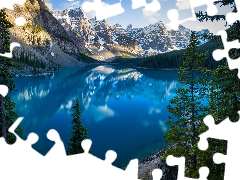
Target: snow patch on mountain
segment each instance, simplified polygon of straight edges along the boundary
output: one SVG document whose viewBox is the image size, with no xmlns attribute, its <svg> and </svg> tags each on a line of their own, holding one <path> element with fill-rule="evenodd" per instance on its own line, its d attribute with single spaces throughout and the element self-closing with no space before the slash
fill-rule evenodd
<svg viewBox="0 0 240 180">
<path fill-rule="evenodd" d="M 154 55 L 161 53 L 169 52 L 174 50 L 178 50 L 187 48 L 190 38 L 191 30 L 181 25 L 179 26 L 179 30 L 176 31 L 172 30 L 168 31 L 162 21 L 150 25 L 142 28 L 134 28 L 131 23 L 125 30 L 119 23 L 112 26 L 109 25 L 106 20 L 98 21 L 97 22 L 96 17 L 89 20 L 80 7 L 76 8 L 72 8 L 65 10 L 61 11 L 57 11 L 53 13 L 54 16 L 69 33 L 73 32 L 77 33 L 77 36 L 84 45 L 89 51 L 93 57 L 100 60 L 104 60 L 115 57 L 142 57 Z M 207 34 L 210 32 L 207 30 L 202 30 L 196 33 L 198 34 L 201 46 L 208 41 L 202 37 L 203 34 Z"/>
</svg>

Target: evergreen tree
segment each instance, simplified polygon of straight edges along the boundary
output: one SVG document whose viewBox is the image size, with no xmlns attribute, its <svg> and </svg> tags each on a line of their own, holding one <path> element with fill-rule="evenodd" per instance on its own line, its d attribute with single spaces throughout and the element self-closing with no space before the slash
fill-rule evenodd
<svg viewBox="0 0 240 180">
<path fill-rule="evenodd" d="M 214 71 L 207 71 L 206 73 L 212 77 L 209 83 L 209 113 L 214 117 L 216 125 L 221 122 L 228 117 L 229 117 L 231 121 L 235 122 L 239 120 L 239 116 L 237 112 L 240 110 L 240 81 L 237 75 L 238 71 L 236 70 L 230 70 L 226 62 Z M 216 152 L 221 153 L 226 153 L 227 149 L 227 144 L 225 141 L 221 141 L 209 139 L 209 146 L 208 151 L 205 155 L 205 157 L 209 157 L 203 160 L 205 164 L 210 168 L 210 172 L 209 177 L 210 180 L 215 179 L 224 180 L 224 165 L 217 165 L 210 161 Z M 240 40 L 240 22 L 238 20 L 226 30 L 228 34 L 228 41 L 232 41 L 237 39 Z M 196 14 L 200 22 L 205 21 L 203 20 L 209 21 L 207 20 L 213 21 L 226 20 L 226 14 L 213 16 L 210 16 L 206 13 L 200 12 Z M 235 4 L 234 0 L 219 0 L 213 3 L 216 5 L 220 5 L 220 7 L 228 6 L 232 8 L 232 12 L 237 12 L 236 4 Z M 231 49 L 229 53 L 230 57 L 233 59 L 239 58 L 240 54 L 240 49 Z M 219 39 L 214 37 L 213 39 L 217 40 Z M 221 45 L 219 48 L 223 48 Z M 227 60 L 224 58 L 225 62 Z"/>
<path fill-rule="evenodd" d="M 194 178 L 198 178 L 198 171 L 199 167 L 198 158 L 197 143 L 199 140 L 198 136 L 199 136 L 203 118 L 207 115 L 207 108 L 203 101 L 206 96 L 206 87 L 207 79 L 200 74 L 206 69 L 203 68 L 203 64 L 208 53 L 200 53 L 197 51 L 199 42 L 194 32 L 192 32 L 189 45 L 185 51 L 183 57 L 184 61 L 182 66 L 178 70 L 179 77 L 178 81 L 182 84 L 182 88 L 179 88 L 176 92 L 174 98 L 170 100 L 170 103 L 167 108 L 171 115 L 167 124 L 170 128 L 168 132 L 165 135 L 166 144 L 167 143 L 174 145 L 174 146 L 165 152 L 164 157 L 165 158 L 169 155 L 173 155 L 178 157 L 183 156 L 186 158 L 187 172 L 186 170 L 187 175 Z"/>
<path fill-rule="evenodd" d="M 16 138 L 14 135 L 8 132 L 9 127 L 14 123 L 18 116 L 16 112 L 14 111 L 15 105 L 15 104 L 12 100 L 12 99 L 8 94 L 4 99 L 4 97 L 0 95 L 0 137 L 4 137 L 9 144 L 13 144 L 15 142 Z M 1 40 L 0 47 L 0 51 L 1 53 L 10 52 L 10 34 L 9 30 L 13 25 L 6 19 L 7 17 L 5 12 L 2 8 L 0 11 L 0 42 Z M 12 61 L 11 59 L 0 56 L 0 84 L 6 85 L 9 89 L 9 93 L 11 93 L 14 91 L 15 85 L 12 74 L 10 72 L 10 68 L 12 65 Z M 19 127 L 15 130 L 21 137 L 23 129 Z"/>
<path fill-rule="evenodd" d="M 67 150 L 67 154 L 70 155 L 82 153 L 84 152 L 82 148 L 81 143 L 83 140 L 87 139 L 88 131 L 82 124 L 81 118 L 81 114 L 80 103 L 77 97 L 76 100 L 74 107 L 73 105 L 74 112 L 72 115 L 73 119 L 72 122 L 73 126 L 72 137 L 71 136 L 70 141 L 68 144 L 69 146 Z"/>
<path fill-rule="evenodd" d="M 210 82 L 209 83 L 210 87 L 209 102 L 209 111 L 210 113 L 214 118 L 217 124 L 228 117 L 233 121 L 235 122 L 239 120 L 239 116 L 237 112 L 239 111 L 240 107 L 240 80 L 237 75 L 237 70 L 230 70 L 226 63 L 225 65 L 221 66 L 214 71 L 210 71 L 209 73 L 212 77 Z"/>
<path fill-rule="evenodd" d="M 7 17 L 5 10 L 1 9 L 0 10 L 0 53 L 4 54 L 6 52 L 10 52 L 10 37 L 9 28 L 13 27 L 13 25 L 6 19 Z"/>
</svg>

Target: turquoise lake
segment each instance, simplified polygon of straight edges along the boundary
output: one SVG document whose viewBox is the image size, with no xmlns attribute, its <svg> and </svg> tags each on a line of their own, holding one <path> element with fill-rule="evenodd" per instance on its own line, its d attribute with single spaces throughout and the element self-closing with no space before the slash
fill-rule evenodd
<svg viewBox="0 0 240 180">
<path fill-rule="evenodd" d="M 175 91 L 180 85 L 177 81 L 178 73 L 174 70 L 163 70 L 159 71 L 142 69 L 137 69 L 131 66 L 113 65 L 75 67 L 70 67 L 59 70 L 50 76 L 38 77 L 15 77 L 16 91 L 12 96 L 17 105 L 15 109 L 19 116 L 25 118 L 20 125 L 24 130 L 23 139 L 26 139 L 29 133 L 34 132 L 38 134 L 40 140 L 32 147 L 44 155 L 50 150 L 54 143 L 46 138 L 46 134 L 51 129 L 56 129 L 59 133 L 62 140 L 67 148 L 68 140 L 71 136 L 72 127 L 71 122 L 72 106 L 77 96 L 80 100 L 83 125 L 88 128 L 89 134 L 88 138 L 92 140 L 92 154 L 102 159 L 105 159 L 105 153 L 109 150 L 115 150 L 118 156 L 113 165 L 120 167 L 126 166 L 131 159 L 138 158 L 140 159 L 163 147 L 164 143 L 163 134 L 169 129 L 166 125 L 168 118 L 167 106 Z"/>
</svg>

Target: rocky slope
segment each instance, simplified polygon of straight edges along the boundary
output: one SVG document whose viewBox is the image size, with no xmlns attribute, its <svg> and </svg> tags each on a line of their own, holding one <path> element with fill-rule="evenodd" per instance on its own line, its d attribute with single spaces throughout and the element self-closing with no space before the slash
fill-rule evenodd
<svg viewBox="0 0 240 180">
<path fill-rule="evenodd" d="M 158 22 L 150 25 L 143 28 L 131 28 L 131 24 L 126 30 L 126 33 L 128 36 L 133 38 L 137 40 L 139 48 L 141 48 L 145 53 L 145 55 L 150 55 L 167 52 L 172 50 L 176 49 L 173 44 L 172 39 L 171 39 L 167 30 L 163 23 L 160 21 Z"/>
<path fill-rule="evenodd" d="M 15 56 L 19 58 L 23 52 L 29 57 L 33 57 L 47 65 L 62 66 L 69 66 L 82 65 L 86 59 L 92 62 L 94 60 L 89 57 L 99 60 L 111 61 L 118 57 L 143 57 L 163 53 L 177 49 L 184 49 L 188 44 L 190 34 L 190 30 L 181 26 L 179 31 L 168 31 L 162 22 L 160 22 L 141 28 L 133 28 L 131 24 L 125 29 L 119 23 L 112 26 L 109 25 L 106 20 L 98 21 L 94 18 L 89 20 L 80 8 L 72 8 L 61 11 L 57 11 L 53 13 L 49 10 L 42 0 L 26 0 L 25 4 L 22 6 L 16 4 L 14 10 L 6 10 L 10 22 L 14 25 L 16 17 L 23 16 L 27 22 L 22 28 L 15 25 L 11 30 L 11 42 L 18 42 L 21 44 L 21 48 L 15 48 L 14 52 Z M 200 34 L 208 32 L 206 29 L 198 33 Z"/>
<path fill-rule="evenodd" d="M 75 9 L 70 9 L 59 11 L 53 13 L 54 17 L 58 20 L 68 33 L 72 33 L 73 32 L 77 34 L 77 38 L 83 40 L 81 41 L 88 50 L 88 53 L 94 58 L 100 60 L 113 59 L 117 56 L 122 56 L 135 57 L 135 55 L 141 53 L 138 47 L 136 40 L 117 30 L 117 25 L 112 27 L 108 24 L 106 20 L 101 21 L 97 21 L 96 18 L 88 19 L 87 17 L 79 7 Z"/>
<path fill-rule="evenodd" d="M 10 29 L 12 42 L 18 42 L 21 44 L 21 48 L 15 48 L 14 53 L 15 57 L 19 57 L 22 51 L 30 57 L 34 56 L 37 59 L 47 64 L 51 63 L 57 66 L 70 66 L 79 65 L 83 64 L 79 57 L 80 51 L 86 51 L 85 47 L 80 43 L 82 42 L 75 39 L 74 32 L 70 35 L 59 22 L 55 19 L 50 11 L 47 7 L 42 0 L 27 0 L 23 6 L 15 5 L 14 10 L 6 10 L 9 22 L 10 21 L 13 25 L 16 17 L 22 16 L 26 19 L 27 23 L 23 26 L 20 27 L 16 25 Z"/>
<path fill-rule="evenodd" d="M 79 38 L 81 38 L 84 45 L 89 51 L 89 53 L 95 58 L 101 60 L 109 59 L 113 58 L 117 56 L 128 57 L 140 57 L 149 56 L 161 53 L 163 53 L 178 49 L 185 49 L 189 42 L 191 30 L 184 27 L 180 26 L 178 31 L 169 31 L 161 21 L 150 25 L 143 28 L 133 28 L 131 24 L 125 29 L 119 24 L 116 24 L 112 26 L 109 25 L 106 20 L 100 21 L 96 21 L 96 18 L 88 19 L 80 7 L 67 9 L 63 11 L 59 11 L 53 12 L 54 18 L 55 16 L 65 29 L 68 33 L 73 32 L 77 33 Z M 202 30 L 197 34 L 209 33 L 209 30 Z M 206 42 L 204 39 L 200 38 L 202 44 Z"/>
</svg>

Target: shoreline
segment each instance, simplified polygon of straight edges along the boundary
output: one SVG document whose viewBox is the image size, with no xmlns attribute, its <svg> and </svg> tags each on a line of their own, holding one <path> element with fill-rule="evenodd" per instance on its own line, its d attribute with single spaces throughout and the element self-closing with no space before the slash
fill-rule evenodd
<svg viewBox="0 0 240 180">
<path fill-rule="evenodd" d="M 161 148 L 153 150 L 152 153 L 149 154 L 139 160 L 138 169 L 138 178 L 143 180 L 147 180 L 152 179 L 152 171 L 155 169 L 159 169 L 159 168 L 164 172 L 162 173 L 170 171 L 168 166 L 167 166 L 166 162 L 162 161 L 161 158 L 166 150 L 172 147 L 170 146 L 165 146 Z M 38 73 L 34 73 L 32 68 L 28 67 L 24 70 L 21 70 L 14 68 L 11 69 L 11 73 L 12 73 L 14 77 L 33 77 L 50 76 L 52 75 L 57 71 L 62 68 L 62 67 L 58 69 L 46 70 L 40 69 Z M 134 66 L 135 68 L 153 70 L 175 70 L 173 69 L 154 69 L 150 68 L 138 67 Z M 109 63 L 96 63 L 97 64 L 122 64 L 120 63 L 116 63 L 113 62 Z M 91 64 L 82 65 L 83 67 L 86 66 L 90 65 L 95 64 L 95 63 L 89 63 Z M 121 169 L 126 169 L 126 166 Z"/>
<path fill-rule="evenodd" d="M 171 167 L 167 165 L 166 161 L 161 160 L 161 158 L 167 150 L 175 146 L 173 145 L 167 145 L 158 150 L 154 151 L 154 153 L 148 155 L 141 160 L 139 160 L 138 167 L 138 178 L 142 180 L 152 180 L 152 171 L 155 169 L 161 169 L 163 173 L 162 179 L 160 180 L 171 180 L 175 178 L 176 178 L 174 174 L 176 171 L 176 167 Z M 124 167 L 123 170 L 126 170 L 127 167 Z"/>
</svg>

